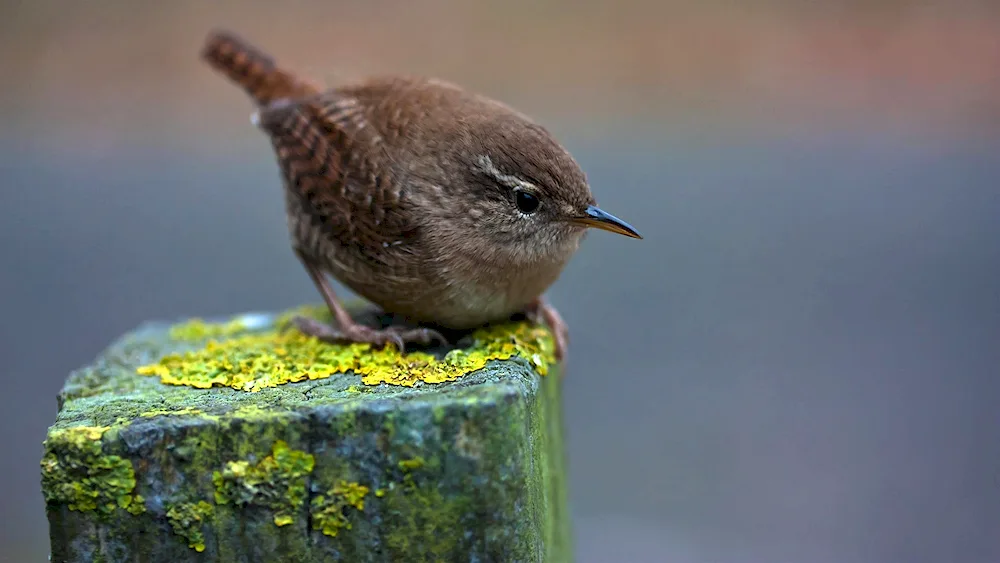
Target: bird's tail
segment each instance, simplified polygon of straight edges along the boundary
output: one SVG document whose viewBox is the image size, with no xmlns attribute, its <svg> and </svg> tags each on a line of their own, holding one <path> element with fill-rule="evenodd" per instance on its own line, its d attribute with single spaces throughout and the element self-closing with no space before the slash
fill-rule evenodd
<svg viewBox="0 0 1000 563">
<path fill-rule="evenodd" d="M 241 87 L 254 101 L 258 106 L 264 106 L 278 99 L 299 98 L 314 94 L 319 91 L 317 86 L 277 67 L 273 59 L 233 33 L 221 30 L 210 33 L 201 52 L 201 57 L 213 68 Z"/>
</svg>

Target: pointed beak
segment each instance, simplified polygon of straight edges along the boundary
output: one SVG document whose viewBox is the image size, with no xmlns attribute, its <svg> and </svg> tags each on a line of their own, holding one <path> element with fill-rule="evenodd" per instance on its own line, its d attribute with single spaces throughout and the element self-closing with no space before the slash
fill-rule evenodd
<svg viewBox="0 0 1000 563">
<path fill-rule="evenodd" d="M 577 224 L 600 229 L 638 239 L 643 238 L 632 226 L 620 219 L 592 205 L 588 207 L 584 216 L 571 219 L 571 221 Z"/>
</svg>

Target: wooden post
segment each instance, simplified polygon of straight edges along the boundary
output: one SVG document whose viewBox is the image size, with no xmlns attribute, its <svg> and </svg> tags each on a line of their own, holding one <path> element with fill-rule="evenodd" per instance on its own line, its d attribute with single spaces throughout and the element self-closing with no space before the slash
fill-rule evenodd
<svg viewBox="0 0 1000 563">
<path fill-rule="evenodd" d="M 456 351 L 408 354 L 321 343 L 281 327 L 287 315 L 252 314 L 217 322 L 150 323 L 121 338 L 91 365 L 72 373 L 59 397 L 59 414 L 47 437 L 41 467 L 53 562 L 238 562 L 403 561 L 562 562 L 571 560 L 570 517 L 567 506 L 559 381 L 549 332 L 525 322 L 476 331 Z M 304 308 L 309 313 L 323 318 L 322 308 Z"/>
</svg>

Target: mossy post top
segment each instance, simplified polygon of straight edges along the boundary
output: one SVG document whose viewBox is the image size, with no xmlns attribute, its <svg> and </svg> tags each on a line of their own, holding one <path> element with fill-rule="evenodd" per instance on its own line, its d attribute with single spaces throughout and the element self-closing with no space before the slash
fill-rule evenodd
<svg viewBox="0 0 1000 563">
<path fill-rule="evenodd" d="M 302 381 L 327 379 L 335 375 L 353 391 L 368 386 L 365 392 L 379 395 L 397 392 L 392 387 L 420 387 L 421 393 L 437 393 L 447 389 L 428 385 L 454 381 L 483 368 L 492 360 L 520 359 L 528 362 L 530 369 L 544 376 L 555 362 L 553 340 L 547 328 L 525 322 L 510 322 L 474 331 L 458 343 L 466 345 L 449 350 L 414 351 L 402 354 L 391 346 L 378 350 L 366 344 L 332 345 L 303 335 L 288 326 L 292 314 L 304 314 L 329 321 L 329 312 L 322 306 L 308 306 L 280 314 L 246 314 L 215 322 L 192 319 L 169 326 L 167 341 L 162 339 L 163 323 L 147 324 L 117 342 L 110 350 L 137 367 L 135 372 L 87 370 L 73 374 L 60 396 L 61 400 L 158 387 L 151 381 L 133 376 L 142 375 L 170 386 L 201 388 L 226 387 L 251 393 Z M 158 346 L 151 346 L 151 335 Z M 369 314 L 369 321 L 379 321 Z M 347 377 L 348 372 L 361 377 Z"/>
<path fill-rule="evenodd" d="M 47 436 L 41 468 L 54 561 L 129 561 L 140 555 L 151 561 L 240 561 L 244 560 L 307 561 L 470 560 L 569 560 L 569 526 L 566 508 L 559 385 L 551 335 L 547 329 L 524 321 L 483 328 L 464 337 L 456 348 L 400 353 L 392 347 L 380 350 L 362 344 L 328 345 L 286 327 L 292 313 L 330 319 L 324 307 L 312 306 L 280 314 L 246 314 L 211 322 L 195 319 L 173 324 L 149 322 L 115 342 L 93 364 L 72 373 L 59 396 L 59 413 Z"/>
</svg>

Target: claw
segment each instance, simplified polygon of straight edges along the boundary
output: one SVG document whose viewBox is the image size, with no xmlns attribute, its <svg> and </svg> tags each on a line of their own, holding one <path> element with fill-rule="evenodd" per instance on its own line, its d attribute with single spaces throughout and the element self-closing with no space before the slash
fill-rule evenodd
<svg viewBox="0 0 1000 563">
<path fill-rule="evenodd" d="M 567 354 L 569 341 L 569 335 L 568 326 L 557 311 L 552 305 L 542 298 L 538 298 L 525 309 L 525 317 L 531 322 L 535 324 L 543 324 L 549 327 L 553 334 L 555 342 L 555 355 L 557 360 L 561 362 L 565 360 Z"/>
<path fill-rule="evenodd" d="M 540 308 L 528 308 L 524 314 L 526 319 L 529 323 L 540 325 L 545 324 L 543 320 L 541 315 Z"/>
<path fill-rule="evenodd" d="M 340 329 L 307 317 L 296 316 L 291 320 L 298 330 L 307 335 L 329 343 L 343 342 L 354 343 L 366 343 L 376 347 L 384 347 L 390 343 L 394 345 L 400 353 L 404 353 L 407 342 L 426 346 L 436 341 L 443 344 L 448 344 L 447 339 L 437 331 L 429 328 L 409 328 L 398 326 L 391 326 L 384 329 L 373 329 L 361 324 L 352 324 Z"/>
<path fill-rule="evenodd" d="M 400 334 L 396 332 L 390 331 L 378 331 L 383 332 L 385 340 L 383 347 L 390 342 L 396 346 L 398 352 L 403 353 L 405 350 L 405 344 L 404 340 Z M 377 338 L 379 337 L 375 336 Z"/>
<path fill-rule="evenodd" d="M 435 343 L 442 345 L 450 344 L 448 341 L 439 331 L 425 327 L 408 329 L 404 327 L 390 327 L 390 330 L 399 334 L 406 341 L 420 344 L 426 346 Z"/>
</svg>

